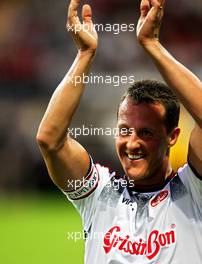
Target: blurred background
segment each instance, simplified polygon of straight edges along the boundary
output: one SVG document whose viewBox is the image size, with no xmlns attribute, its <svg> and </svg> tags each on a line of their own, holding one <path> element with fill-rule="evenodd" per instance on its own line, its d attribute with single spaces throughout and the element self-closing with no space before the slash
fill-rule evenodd
<svg viewBox="0 0 202 264">
<path fill-rule="evenodd" d="M 35 141 L 35 137 L 41 119 L 53 92 L 71 65 L 76 55 L 76 49 L 70 37 L 65 29 L 67 1 L 11 0 L 1 0 L 0 5 L 0 150 L 1 171 L 0 176 L 0 263 L 6 264 L 43 263 L 83 263 L 83 255 L 84 243 L 82 239 L 76 242 L 67 238 L 68 232 L 77 232 L 82 230 L 78 215 L 63 195 L 55 187 L 50 180 Z M 166 6 L 166 12 L 161 33 L 161 40 L 173 55 L 196 74 L 200 79 L 202 76 L 202 36 L 201 32 L 202 20 L 202 0 L 168 0 Z M 135 32 L 121 32 L 117 34 L 110 32 L 99 32 L 99 48 L 91 71 L 92 75 L 133 75 L 138 80 L 147 78 L 156 79 L 162 79 L 150 59 L 137 44 Z M 116 113 L 120 98 L 127 87 L 126 83 L 116 87 L 112 84 L 88 84 L 80 106 L 73 120 L 72 127 L 90 127 L 114 128 L 116 124 Z M 136 24 L 139 14 L 139 1 L 121 0 L 93 0 L 84 2 L 91 4 L 93 9 L 94 22 L 98 24 Z M 119 174 L 123 173 L 115 153 L 113 136 L 82 136 L 76 139 L 89 151 L 94 160 L 114 170 Z M 180 123 L 183 132 L 177 145 L 172 152 L 172 163 L 175 170 L 186 161 L 188 137 L 194 122 L 182 107 Z"/>
</svg>

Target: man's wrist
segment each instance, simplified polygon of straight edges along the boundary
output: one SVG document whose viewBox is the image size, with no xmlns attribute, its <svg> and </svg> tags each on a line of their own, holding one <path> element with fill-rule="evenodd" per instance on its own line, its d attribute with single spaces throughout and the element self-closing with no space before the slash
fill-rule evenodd
<svg viewBox="0 0 202 264">
<path fill-rule="evenodd" d="M 153 40 L 151 41 L 146 42 L 148 43 L 141 44 L 143 48 L 148 54 L 150 56 L 156 59 L 160 59 L 161 58 L 164 53 L 165 55 L 166 50 L 164 48 L 158 40 Z"/>
<path fill-rule="evenodd" d="M 78 50 L 77 57 L 81 59 L 86 58 L 91 60 L 92 59 L 93 61 L 94 56 L 95 58 L 96 50 L 86 50 L 84 51 Z"/>
<path fill-rule="evenodd" d="M 153 49 L 160 48 L 161 45 L 158 39 L 151 39 L 153 40 L 149 40 L 142 42 L 140 42 L 140 44 L 144 49 L 145 50 L 149 52 L 153 50 Z"/>
</svg>

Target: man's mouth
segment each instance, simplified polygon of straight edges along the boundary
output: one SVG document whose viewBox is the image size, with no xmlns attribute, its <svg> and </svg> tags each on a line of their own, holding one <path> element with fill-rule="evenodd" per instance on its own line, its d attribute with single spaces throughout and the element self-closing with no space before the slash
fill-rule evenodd
<svg viewBox="0 0 202 264">
<path fill-rule="evenodd" d="M 133 154 L 127 153 L 126 152 L 127 157 L 131 160 L 139 160 L 145 158 L 146 155 L 142 153 Z"/>
</svg>

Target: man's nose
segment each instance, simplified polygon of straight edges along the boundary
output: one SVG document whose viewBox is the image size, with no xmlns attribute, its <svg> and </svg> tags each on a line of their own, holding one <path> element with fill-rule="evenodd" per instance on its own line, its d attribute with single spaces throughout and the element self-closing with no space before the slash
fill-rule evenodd
<svg viewBox="0 0 202 264">
<path fill-rule="evenodd" d="M 131 133 L 129 137 L 126 145 L 127 149 L 131 150 L 135 149 L 140 148 L 141 144 L 141 141 L 137 134 L 134 132 L 132 133 Z"/>
</svg>

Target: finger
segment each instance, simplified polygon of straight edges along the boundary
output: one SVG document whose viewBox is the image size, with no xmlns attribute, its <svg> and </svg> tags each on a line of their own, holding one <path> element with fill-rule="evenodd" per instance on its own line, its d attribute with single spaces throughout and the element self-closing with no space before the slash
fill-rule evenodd
<svg viewBox="0 0 202 264">
<path fill-rule="evenodd" d="M 165 0 L 150 0 L 151 6 L 153 7 L 157 10 L 161 10 L 163 6 L 162 5 L 164 1 Z"/>
<path fill-rule="evenodd" d="M 150 0 L 151 5 L 152 7 L 150 11 L 150 15 L 153 19 L 154 20 L 158 20 L 162 18 L 163 8 L 163 7 L 159 1 L 163 2 L 161 1 L 163 0 Z"/>
<path fill-rule="evenodd" d="M 69 7 L 70 7 L 72 11 L 77 11 L 78 8 L 80 3 L 80 0 L 71 0 Z"/>
<path fill-rule="evenodd" d="M 164 7 L 165 5 L 165 0 L 158 0 L 158 2 L 159 2 L 161 7 Z"/>
<path fill-rule="evenodd" d="M 74 21 L 77 16 L 77 10 L 79 6 L 80 2 L 80 0 L 71 0 L 68 10 L 68 19 L 70 23 L 75 23 L 75 21 Z"/>
<path fill-rule="evenodd" d="M 142 0 L 140 6 L 141 18 L 146 17 L 146 16 L 150 9 L 150 4 L 149 0 Z"/>
<path fill-rule="evenodd" d="M 84 23 L 88 23 L 90 22 L 91 24 L 92 20 L 92 10 L 90 6 L 90 5 L 85 4 L 82 8 L 82 18 Z"/>
</svg>

